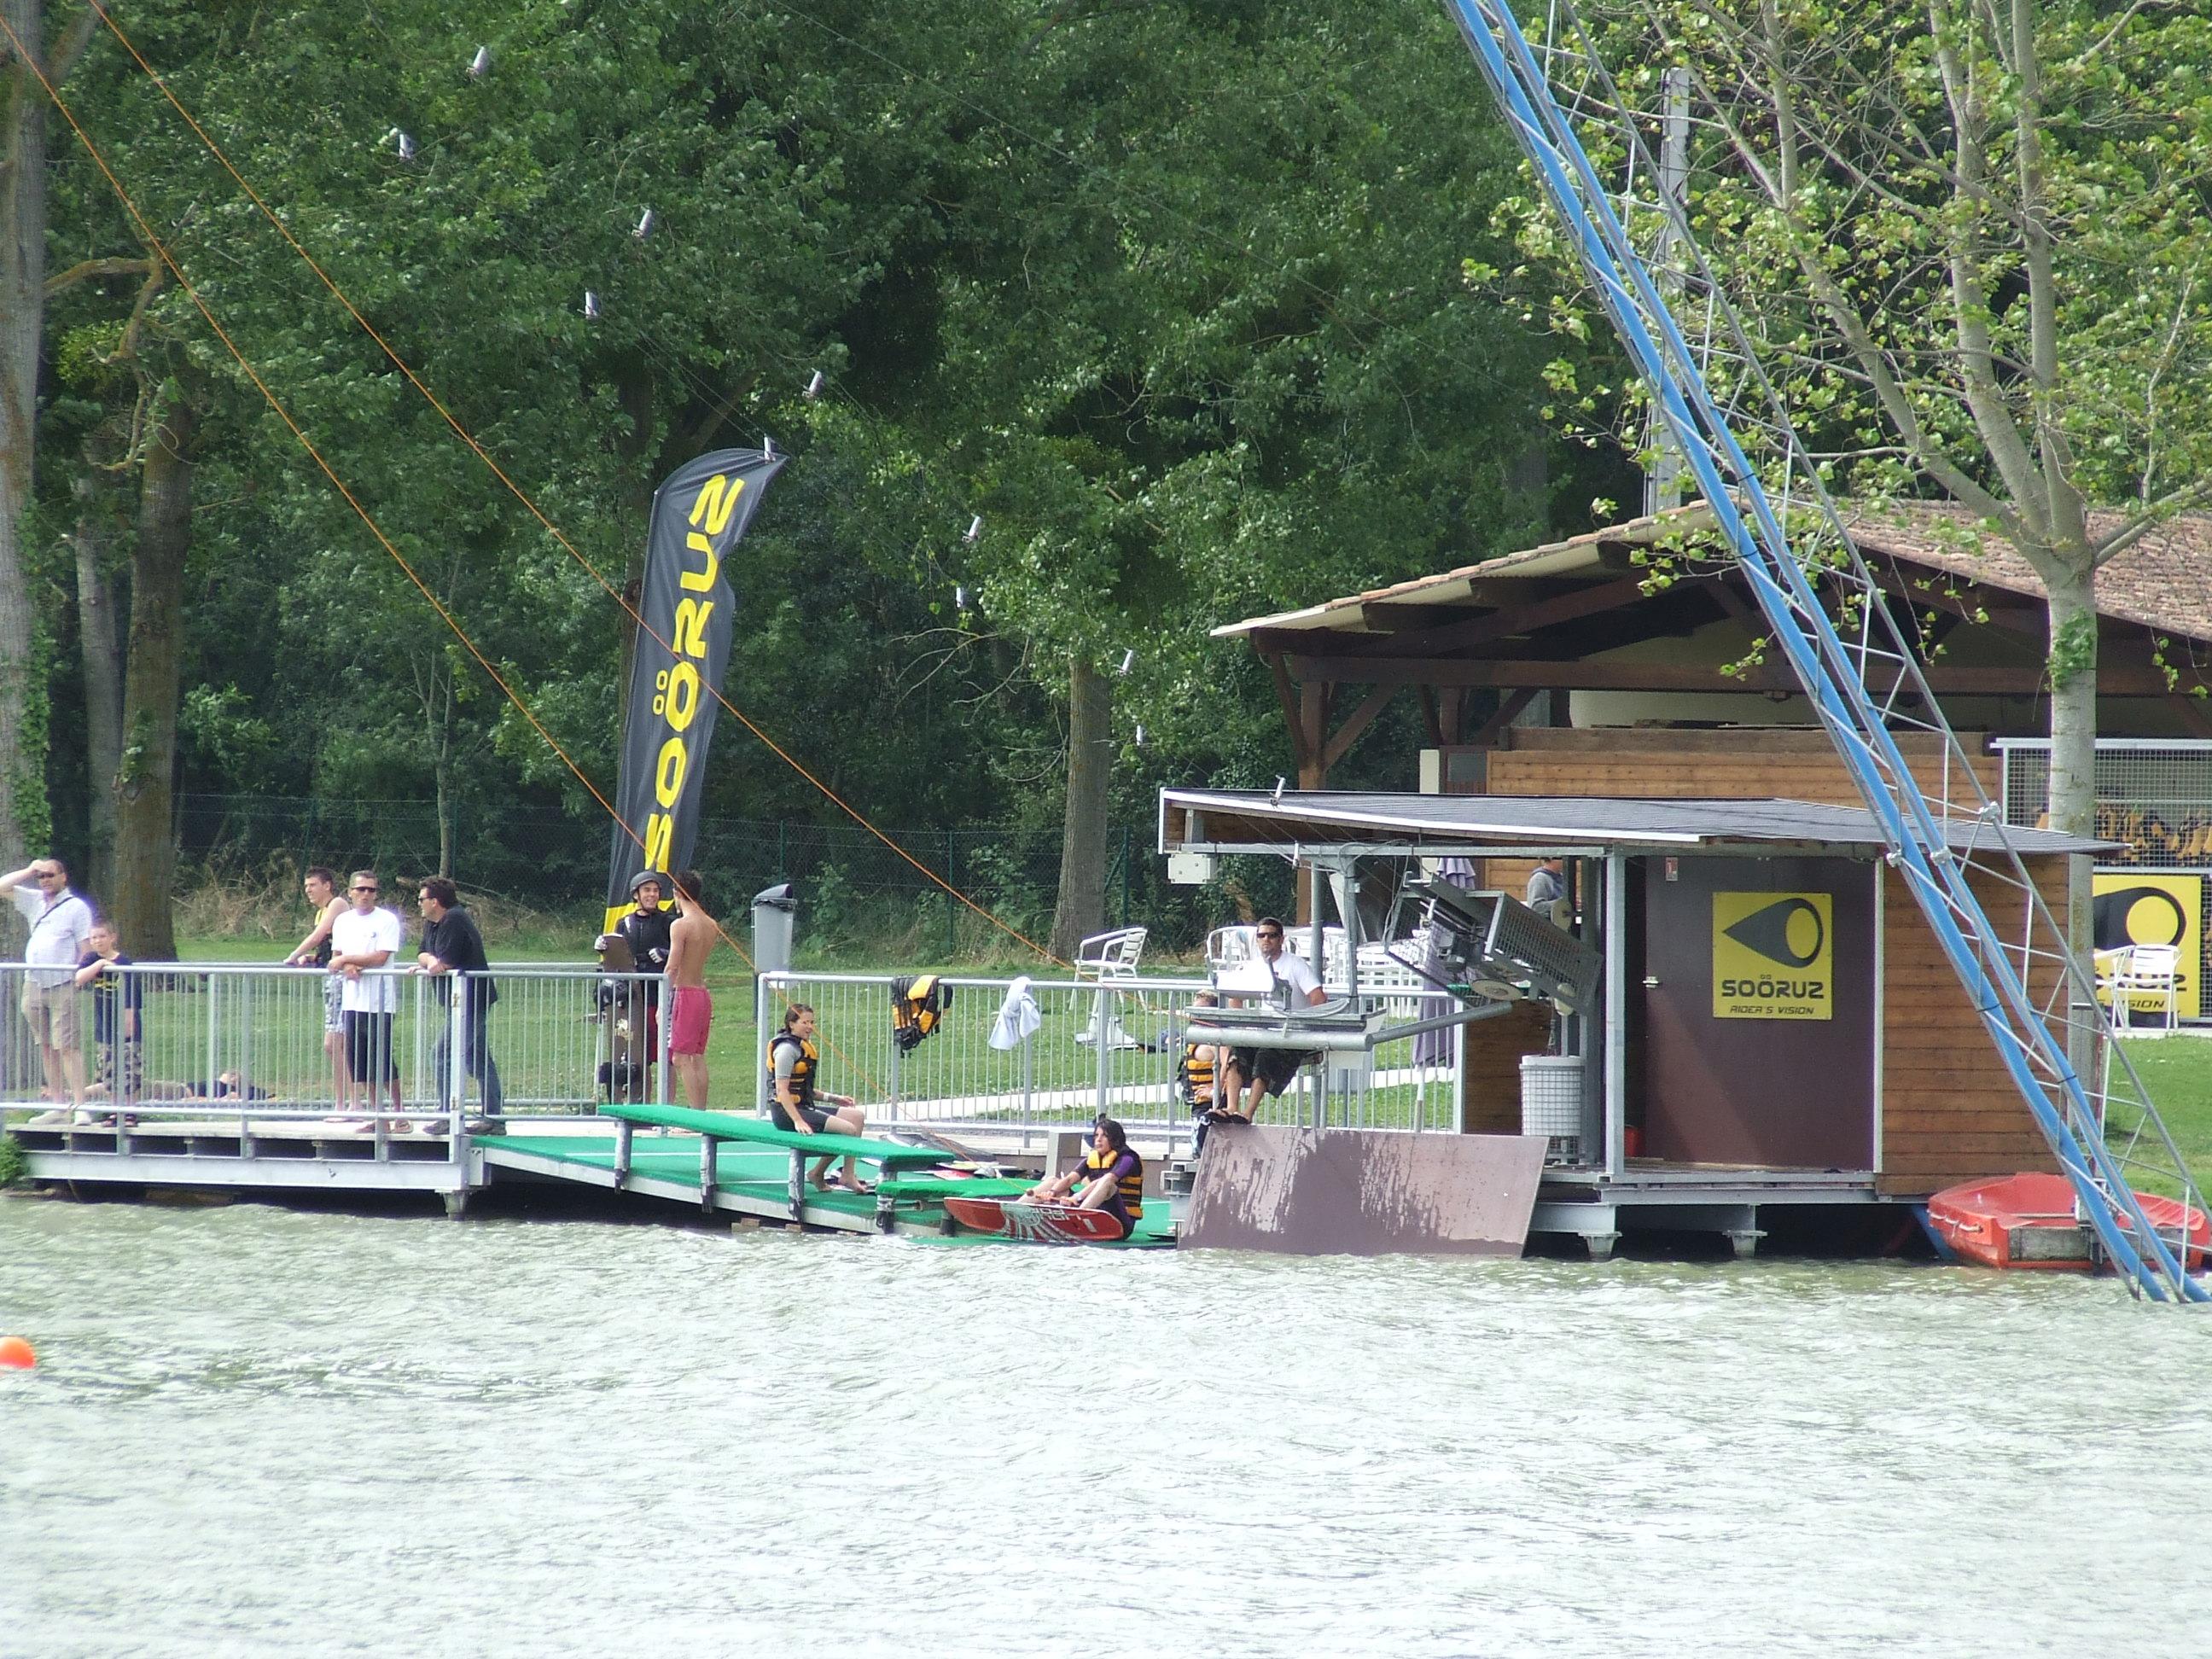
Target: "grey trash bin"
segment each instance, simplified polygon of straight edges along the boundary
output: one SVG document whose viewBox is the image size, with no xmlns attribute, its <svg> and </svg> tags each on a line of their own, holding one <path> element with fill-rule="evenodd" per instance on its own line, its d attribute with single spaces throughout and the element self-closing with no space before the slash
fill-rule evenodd
<svg viewBox="0 0 2212 1659">
<path fill-rule="evenodd" d="M 757 892 L 751 903 L 753 949 L 757 970 L 764 973 L 787 971 L 791 968 L 796 901 L 792 884 L 786 882 Z"/>
</svg>

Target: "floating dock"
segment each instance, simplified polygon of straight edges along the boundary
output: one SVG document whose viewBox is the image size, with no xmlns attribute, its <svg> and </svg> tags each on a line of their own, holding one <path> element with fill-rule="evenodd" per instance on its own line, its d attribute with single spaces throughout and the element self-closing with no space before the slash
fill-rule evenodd
<svg viewBox="0 0 2212 1659">
<path fill-rule="evenodd" d="M 509 1133 L 450 1135 L 445 1124 L 385 1137 L 323 1123 L 246 1121 L 171 1121 L 151 1127 L 12 1126 L 36 1181 L 106 1190 L 198 1188 L 261 1194 L 435 1194 L 458 1216 L 474 1195 L 498 1187 L 574 1185 L 682 1206 L 705 1215 L 833 1231 L 887 1233 L 948 1242 L 956 1233 L 939 1200 L 947 1189 L 1004 1195 L 1027 1187 L 1027 1181 L 944 1181 L 903 1171 L 936 1169 L 951 1158 L 942 1149 L 812 1136 L 795 1158 L 788 1137 L 757 1120 L 650 1106 L 621 1109 L 628 1120 L 594 1118 L 516 1122 Z M 850 1152 L 879 1168 L 892 1167 L 873 1194 L 814 1187 L 802 1171 L 814 1158 Z M 1149 1200 L 1135 1236 L 1112 1249 L 1172 1246 L 1176 1237 L 1166 1200 Z M 702 1118 L 709 1133 L 653 1119 Z"/>
</svg>

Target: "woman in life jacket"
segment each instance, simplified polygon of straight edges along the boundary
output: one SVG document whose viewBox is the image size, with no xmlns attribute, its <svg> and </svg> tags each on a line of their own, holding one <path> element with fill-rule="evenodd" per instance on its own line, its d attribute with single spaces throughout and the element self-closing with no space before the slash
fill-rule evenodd
<svg viewBox="0 0 2212 1659">
<path fill-rule="evenodd" d="M 1143 1164 L 1128 1145 L 1124 1127 L 1108 1116 L 1097 1119 L 1091 1148 L 1082 1164 L 1030 1189 L 1024 1201 L 1043 1203 L 1073 1203 L 1079 1207 L 1102 1211 L 1120 1221 L 1122 1237 L 1127 1237 L 1142 1212 Z"/>
<path fill-rule="evenodd" d="M 770 1041 L 765 1058 L 770 1086 L 769 1113 L 775 1127 L 786 1132 L 809 1134 L 826 1133 L 858 1136 L 865 1130 L 865 1115 L 854 1099 L 817 1089 L 819 1051 L 814 1038 L 817 1012 L 809 1004 L 793 1003 L 787 1009 L 781 1030 Z M 854 1160 L 848 1155 L 843 1161 L 842 1185 L 859 1194 L 872 1193 L 873 1188 L 860 1179 Z M 817 1188 L 826 1188 L 830 1155 L 818 1160 L 811 1175 Z M 833 1109 L 824 1109 L 817 1101 L 826 1102 Z"/>
</svg>

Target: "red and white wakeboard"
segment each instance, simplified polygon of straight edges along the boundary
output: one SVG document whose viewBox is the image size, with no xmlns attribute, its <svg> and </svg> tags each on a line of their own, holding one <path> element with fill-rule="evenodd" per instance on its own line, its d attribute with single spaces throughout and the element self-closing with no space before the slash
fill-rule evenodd
<svg viewBox="0 0 2212 1659">
<path fill-rule="evenodd" d="M 995 1198 L 947 1196 L 941 1201 L 951 1218 L 963 1228 L 1022 1242 L 1061 1244 L 1115 1242 L 1125 1237 L 1120 1221 L 1103 1211 L 1060 1204 L 1042 1204 Z"/>
</svg>

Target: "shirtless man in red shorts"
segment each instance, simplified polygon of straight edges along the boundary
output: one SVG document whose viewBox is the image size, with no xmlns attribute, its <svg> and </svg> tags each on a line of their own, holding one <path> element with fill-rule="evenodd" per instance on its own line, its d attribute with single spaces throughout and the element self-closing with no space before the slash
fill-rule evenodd
<svg viewBox="0 0 2212 1659">
<path fill-rule="evenodd" d="M 692 868 L 672 877 L 680 912 L 671 930 L 670 952 L 665 971 L 673 990 L 673 1009 L 670 1030 L 672 1065 L 682 1082 L 688 1106 L 698 1111 L 708 1108 L 708 1082 L 705 1051 L 712 1019 L 712 1001 L 704 980 L 705 965 L 720 932 L 703 903 L 703 888 L 699 872 Z"/>
</svg>

